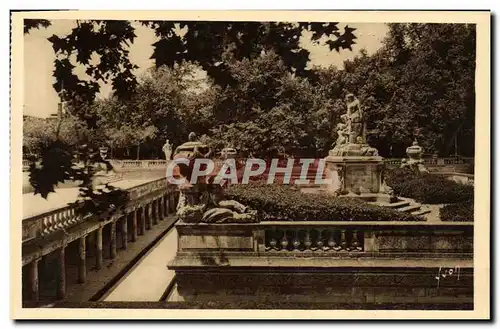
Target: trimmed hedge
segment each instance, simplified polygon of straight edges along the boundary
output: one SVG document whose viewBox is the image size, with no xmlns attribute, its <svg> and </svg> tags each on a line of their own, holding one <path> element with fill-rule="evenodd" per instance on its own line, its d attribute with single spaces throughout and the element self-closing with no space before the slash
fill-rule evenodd
<svg viewBox="0 0 500 329">
<path fill-rule="evenodd" d="M 412 198 L 419 202 L 427 204 L 446 204 L 473 201 L 474 197 L 474 187 L 469 185 L 462 184 L 449 180 L 442 176 L 436 174 L 422 173 L 410 169 L 402 168 L 388 170 L 386 177 L 386 182 L 393 190 L 395 194 L 404 197 Z"/>
<path fill-rule="evenodd" d="M 420 221 L 425 220 L 412 215 L 383 207 L 369 204 L 361 200 L 353 198 L 333 198 L 329 196 L 317 194 L 306 194 L 301 192 L 298 188 L 285 185 L 275 185 L 259 184 L 240 185 L 234 185 L 228 188 L 225 192 L 225 196 L 229 199 L 235 200 L 253 209 L 257 209 L 257 215 L 261 221 L 268 221 L 272 220 L 281 221 Z"/>
<path fill-rule="evenodd" d="M 465 202 L 452 204 L 447 205 L 440 209 L 440 219 L 443 221 L 474 221 L 474 202 L 472 201 Z"/>
</svg>

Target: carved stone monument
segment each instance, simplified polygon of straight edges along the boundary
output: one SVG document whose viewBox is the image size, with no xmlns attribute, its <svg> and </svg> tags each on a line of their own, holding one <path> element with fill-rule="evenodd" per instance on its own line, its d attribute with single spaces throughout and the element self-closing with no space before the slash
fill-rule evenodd
<svg viewBox="0 0 500 329">
<path fill-rule="evenodd" d="M 406 153 L 408 157 L 408 159 L 404 159 L 407 161 L 403 161 L 401 165 L 401 168 L 407 167 L 412 168 L 414 168 L 421 172 L 428 172 L 428 171 L 424 164 L 424 160 L 422 158 L 424 150 L 420 145 L 419 147 L 417 140 L 415 139 L 411 146 L 406 149 Z"/>
<path fill-rule="evenodd" d="M 94 164 L 94 180 L 93 185 L 99 185 L 114 182 L 120 179 L 120 176 L 116 172 L 112 165 L 108 159 L 108 148 L 104 146 L 99 148 L 99 153 L 97 161 Z"/>
<path fill-rule="evenodd" d="M 175 150 L 173 159 L 186 158 L 191 162 L 189 166 L 180 165 L 176 175 L 184 177 L 188 182 L 179 186 L 180 192 L 179 202 L 177 206 L 177 215 L 183 222 L 190 223 L 233 223 L 238 222 L 247 223 L 256 221 L 256 212 L 241 204 L 233 200 L 224 200 L 222 190 L 222 185 L 214 183 L 214 174 L 201 177 L 193 184 L 190 183 L 194 160 L 198 158 L 209 158 L 211 154 L 211 150 L 209 146 L 196 140 L 196 135 L 192 132 L 189 136 L 189 142 L 184 143 Z"/>
<path fill-rule="evenodd" d="M 346 98 L 347 108 L 347 113 L 341 116 L 342 122 L 337 125 L 337 139 L 333 148 L 326 159 L 326 177 L 332 179 L 332 186 L 328 187 L 329 192 L 337 196 L 357 196 L 376 201 L 388 202 L 390 200 L 392 191 L 384 182 L 384 174 L 385 164 L 383 158 L 378 155 L 378 151 L 366 143 L 366 118 L 360 103 L 358 99 L 352 94 L 348 94 Z"/>
<path fill-rule="evenodd" d="M 167 160 L 171 160 L 172 150 L 172 143 L 171 145 L 168 138 L 166 141 L 166 142 L 163 147 L 162 150 L 163 151 L 165 155 L 165 159 Z"/>
</svg>

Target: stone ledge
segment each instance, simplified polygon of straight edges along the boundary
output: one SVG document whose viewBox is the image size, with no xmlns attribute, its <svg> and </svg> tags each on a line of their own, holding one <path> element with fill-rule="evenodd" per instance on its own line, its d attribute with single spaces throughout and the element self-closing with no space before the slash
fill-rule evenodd
<svg viewBox="0 0 500 329">
<path fill-rule="evenodd" d="M 473 310 L 473 300 L 470 298 L 455 299 L 455 303 L 436 303 L 434 300 L 427 303 L 411 303 L 407 302 L 401 303 L 392 302 L 380 303 L 358 303 L 348 302 L 340 303 L 312 302 L 303 303 L 288 301 L 281 301 L 271 300 L 264 302 L 238 300 L 229 302 L 218 301 L 192 302 L 80 302 L 76 303 L 70 302 L 61 302 L 56 304 L 51 308 L 69 308 L 92 309 L 229 309 L 239 310 L 242 309 L 259 309 L 278 310 L 282 309 L 301 310 L 404 310 Z M 169 318 L 166 314 L 164 318 Z"/>
<path fill-rule="evenodd" d="M 375 268 L 384 269 L 423 269 L 444 267 L 451 268 L 459 267 L 462 268 L 473 268 L 473 259 L 472 255 L 454 255 L 454 257 L 444 258 L 425 258 L 407 257 L 406 259 L 404 254 L 397 256 L 392 254 L 393 258 L 381 258 L 374 256 L 370 257 L 359 253 L 352 253 L 351 257 L 339 257 L 334 254 L 327 257 L 312 257 L 309 255 L 300 257 L 297 253 L 262 253 L 256 257 L 252 255 L 245 256 L 243 252 L 238 256 L 219 251 L 211 254 L 207 253 L 202 253 L 198 254 L 194 253 L 178 253 L 175 259 L 167 265 L 169 269 L 180 270 L 191 268 L 245 268 L 251 270 L 263 269 L 269 272 L 271 267 L 274 272 L 280 268 L 293 268 L 300 269 L 305 268 L 326 269 L 330 271 L 341 268 L 358 269 L 368 269 L 372 272 Z M 429 255 L 422 255 L 426 257 Z"/>
</svg>

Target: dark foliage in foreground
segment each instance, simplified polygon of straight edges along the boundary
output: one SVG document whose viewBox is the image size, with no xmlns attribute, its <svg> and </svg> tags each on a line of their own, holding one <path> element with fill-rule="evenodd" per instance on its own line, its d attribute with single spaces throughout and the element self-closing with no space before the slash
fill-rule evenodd
<svg viewBox="0 0 500 329">
<path fill-rule="evenodd" d="M 457 221 L 455 222 L 462 221 L 460 222 L 473 221 L 474 219 L 474 201 L 469 201 L 467 202 L 451 204 L 447 205 L 440 209 L 440 219 L 443 221 Z"/>
<path fill-rule="evenodd" d="M 401 169 L 399 168 L 388 171 L 386 181 L 389 186 L 393 188 L 395 194 L 403 197 L 407 197 L 426 204 L 448 204 L 452 203 L 473 201 L 474 197 L 474 187 L 469 185 L 462 184 L 449 180 L 442 176 L 434 174 L 424 173 L 420 173 L 416 171 L 408 169 Z"/>
<path fill-rule="evenodd" d="M 333 198 L 328 196 L 315 194 L 306 194 L 293 187 L 282 185 L 249 184 L 251 185 L 235 185 L 230 187 L 225 191 L 226 197 L 240 202 L 254 209 L 258 210 L 258 215 L 262 221 L 369 221 L 418 221 L 423 220 L 409 214 L 373 205 L 368 204 L 360 200 L 347 198 Z"/>
</svg>

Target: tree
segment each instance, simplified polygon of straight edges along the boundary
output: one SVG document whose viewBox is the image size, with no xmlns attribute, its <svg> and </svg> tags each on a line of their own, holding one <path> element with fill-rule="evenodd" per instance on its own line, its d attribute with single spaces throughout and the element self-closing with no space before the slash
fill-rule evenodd
<svg viewBox="0 0 500 329">
<path fill-rule="evenodd" d="M 415 137 L 428 153 L 435 152 L 447 156 L 456 137 L 461 146 L 461 153 L 473 155 L 474 115 L 475 26 L 466 24 L 389 24 L 389 32 L 381 49 L 372 55 L 363 52 L 355 58 L 344 62 L 344 70 L 332 69 L 314 69 L 316 77 L 312 80 L 318 90 L 333 101 L 344 97 L 347 92 L 352 92 L 359 98 L 367 116 L 370 143 L 378 149 L 383 156 L 404 157 L 406 149 Z M 345 112 L 345 105 L 339 104 L 342 108 L 341 112 Z M 337 121 L 338 117 L 334 115 L 333 120 Z"/>
<path fill-rule="evenodd" d="M 213 106 L 213 117 L 214 127 L 211 132 L 211 144 L 217 148 L 230 147 L 235 147 L 244 154 L 251 153 L 255 156 L 270 157 L 280 154 L 312 155 L 317 151 L 324 151 L 326 145 L 330 146 L 332 128 L 327 124 L 326 130 L 321 133 L 321 125 L 325 119 L 324 115 L 327 111 L 328 105 L 323 99 L 316 94 L 312 86 L 306 79 L 289 72 L 285 64 L 275 52 L 269 51 L 252 60 L 244 59 L 240 61 L 233 61 L 228 67 L 228 74 L 234 82 L 231 88 L 218 89 L 218 95 Z"/>
<path fill-rule="evenodd" d="M 154 29 L 159 41 L 155 43 L 153 57 L 157 67 L 164 65 L 172 67 L 177 63 L 187 60 L 200 65 L 215 82 L 222 86 L 231 85 L 232 81 L 228 73 L 229 60 L 253 59 L 259 56 L 262 51 L 274 50 L 281 58 L 288 70 L 300 76 L 307 75 L 305 70 L 309 55 L 308 51 L 300 47 L 299 39 L 305 29 L 311 31 L 311 39 L 315 42 L 323 41 L 331 50 L 350 49 L 355 39 L 352 28 L 346 27 L 342 34 L 335 23 L 321 23 L 239 22 L 187 22 L 149 21 L 141 23 Z M 49 39 L 56 54 L 54 76 L 56 80 L 54 87 L 64 100 L 72 102 L 77 117 L 86 122 L 88 129 L 97 128 L 97 117 L 79 109 L 89 108 L 100 89 L 99 83 L 111 81 L 117 99 L 129 99 L 135 94 L 138 83 L 133 71 L 137 67 L 130 62 L 128 55 L 128 47 L 136 38 L 133 27 L 129 21 L 77 20 L 77 26 L 66 36 L 62 37 L 54 35 Z M 70 60 L 71 55 L 76 55 L 76 63 L 83 66 L 90 79 L 82 81 L 72 70 L 76 67 Z M 56 177 L 53 181 L 49 179 L 36 184 L 35 193 L 52 190 L 57 181 Z M 29 33 L 30 28 L 43 26 L 48 24 L 31 20 L 25 20 L 25 33 Z M 97 63 L 91 61 L 92 55 L 97 55 Z M 184 34 L 178 33 L 179 29 L 186 30 Z M 68 162 L 71 157 L 64 157 Z"/>
<path fill-rule="evenodd" d="M 89 133 L 85 126 L 76 118 L 70 115 L 68 115 L 61 118 L 55 119 L 46 119 L 28 116 L 23 121 L 23 146 L 26 154 L 39 155 L 41 150 L 57 140 L 61 141 L 63 143 L 73 147 L 77 146 L 82 136 L 78 136 L 78 132 L 85 135 L 89 135 Z"/>
<path fill-rule="evenodd" d="M 468 24 L 410 24 L 394 25 L 390 24 L 389 36 L 386 42 L 386 49 L 393 49 L 393 44 L 398 40 L 398 52 L 392 51 L 390 66 L 398 87 L 393 94 L 391 114 L 398 112 L 410 119 L 403 126 L 409 131 L 419 130 L 419 140 L 429 151 L 433 150 L 447 156 L 450 152 L 450 147 L 458 133 L 466 134 L 474 129 L 475 98 L 474 94 L 475 86 L 475 26 Z M 464 152 L 473 154 L 473 142 L 461 139 L 465 145 Z M 399 40 L 405 40 L 402 44 Z"/>
</svg>

